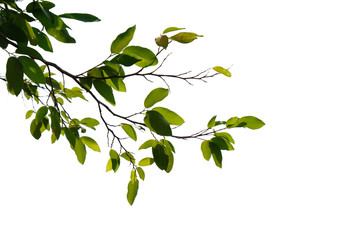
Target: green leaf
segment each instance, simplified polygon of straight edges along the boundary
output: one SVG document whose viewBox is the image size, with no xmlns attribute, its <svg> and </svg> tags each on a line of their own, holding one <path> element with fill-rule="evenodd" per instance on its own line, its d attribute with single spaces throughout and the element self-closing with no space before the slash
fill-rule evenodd
<svg viewBox="0 0 360 240">
<path fill-rule="evenodd" d="M 217 116 L 215 116 L 217 115 L 213 116 L 210 120 L 207 125 L 208 128 L 213 128 L 215 126 L 216 122 L 217 121 L 215 121 Z"/>
<path fill-rule="evenodd" d="M 110 150 L 109 152 L 110 158 L 107 164 L 106 169 L 107 172 L 111 170 L 113 170 L 115 172 L 119 169 L 120 163 L 120 159 L 119 155 L 115 150 L 111 149 Z"/>
<path fill-rule="evenodd" d="M 173 167 L 174 161 L 174 157 L 171 149 L 167 147 L 165 147 L 165 153 L 168 157 L 168 162 L 167 166 L 165 170 L 167 173 L 171 172 L 171 171 Z"/>
<path fill-rule="evenodd" d="M 156 65 L 158 64 L 158 59 L 157 59 L 155 54 L 150 50 L 149 49 L 138 46 L 128 46 L 130 47 L 126 47 L 123 51 L 123 54 L 125 54 L 140 60 L 140 61 L 135 63 L 137 66 L 143 68 Z"/>
<path fill-rule="evenodd" d="M 118 91 L 126 92 L 126 87 L 124 83 L 122 78 L 114 78 L 114 76 L 124 75 L 124 72 L 122 68 L 118 65 L 116 66 L 120 68 L 116 70 L 110 67 L 109 65 L 116 65 L 116 64 L 109 62 L 105 62 L 106 66 L 101 67 L 101 68 L 103 72 L 103 76 L 107 78 L 105 81 L 107 85 L 111 86 L 113 88 Z"/>
<path fill-rule="evenodd" d="M 166 170 L 168 167 L 169 161 L 169 157 L 166 153 L 165 151 L 165 147 L 161 144 L 158 144 L 154 147 L 152 147 L 152 150 L 154 161 L 158 167 L 158 168 L 162 170 Z"/>
<path fill-rule="evenodd" d="M 34 32 L 38 40 L 38 46 L 42 48 L 42 49 L 46 51 L 53 52 L 53 49 L 50 41 L 47 35 L 42 32 L 38 29 L 33 27 Z"/>
<path fill-rule="evenodd" d="M 26 11 L 32 13 L 34 10 L 39 9 L 43 9 L 48 10 L 56 6 L 55 5 L 55 4 L 51 2 L 47 1 L 41 1 L 43 2 L 36 1 L 32 1 L 34 2 L 29 3 L 26 8 Z"/>
<path fill-rule="evenodd" d="M 106 166 L 106 172 L 113 170 L 112 163 L 112 159 L 109 159 Z"/>
<path fill-rule="evenodd" d="M 76 40 L 72 37 L 71 37 L 66 29 L 60 29 L 60 30 L 53 28 L 46 28 L 47 33 L 53 37 L 57 40 L 64 43 L 76 43 Z"/>
<path fill-rule="evenodd" d="M 65 128 L 63 129 L 66 137 L 69 143 L 71 148 L 73 149 L 75 147 L 76 139 L 76 138 L 73 132 L 68 128 Z"/>
<path fill-rule="evenodd" d="M 130 180 L 128 186 L 127 199 L 130 205 L 133 205 L 135 199 L 137 195 L 139 185 L 139 181 L 137 179 L 134 181 Z"/>
<path fill-rule="evenodd" d="M 74 150 L 78 160 L 81 164 L 84 164 L 86 156 L 86 149 L 84 144 L 80 138 L 76 138 L 75 143 L 75 145 Z"/>
<path fill-rule="evenodd" d="M 48 112 L 48 108 L 45 106 L 41 106 L 43 107 L 39 108 L 36 114 L 35 119 L 37 124 L 38 124 L 42 123 L 43 119 L 47 114 Z"/>
<path fill-rule="evenodd" d="M 209 160 L 211 157 L 211 150 L 209 144 L 210 141 L 206 140 L 202 142 L 201 145 L 201 149 L 204 159 Z"/>
<path fill-rule="evenodd" d="M 168 47 L 169 41 L 168 37 L 166 35 L 162 35 L 158 37 L 155 40 L 156 44 L 160 47 L 163 47 L 165 49 Z"/>
<path fill-rule="evenodd" d="M 171 39 L 180 43 L 189 43 L 193 41 L 199 37 L 203 37 L 204 36 L 200 35 L 190 32 L 181 32 L 175 35 L 170 38 Z"/>
<path fill-rule="evenodd" d="M 29 56 L 30 57 L 37 59 L 43 60 L 43 58 L 39 52 L 32 48 L 28 47 L 20 47 L 18 48 L 17 48 L 15 52 L 20 54 L 24 54 Z"/>
<path fill-rule="evenodd" d="M 210 140 L 210 141 L 214 143 L 222 150 L 234 150 L 234 149 L 230 142 L 225 139 L 226 138 L 219 137 L 215 137 Z"/>
<path fill-rule="evenodd" d="M 153 164 L 154 163 L 154 159 L 149 157 L 146 157 L 139 161 L 138 165 L 141 166 L 148 166 Z"/>
<path fill-rule="evenodd" d="M 231 117 L 231 118 L 227 120 L 226 125 L 227 128 L 231 128 L 236 127 L 237 124 L 239 119 L 238 117 Z"/>
<path fill-rule="evenodd" d="M 129 152 L 125 152 L 120 155 L 120 156 L 130 162 L 134 164 L 135 164 L 135 159 L 133 155 Z"/>
<path fill-rule="evenodd" d="M 169 92 L 169 90 L 164 88 L 155 88 L 157 89 L 152 90 L 147 96 L 144 101 L 144 104 L 145 108 L 149 108 L 151 107 L 158 102 L 162 101 L 162 100 L 168 96 Z"/>
<path fill-rule="evenodd" d="M 145 179 L 145 174 L 144 170 L 140 167 L 137 167 L 136 170 L 140 178 L 143 180 Z"/>
<path fill-rule="evenodd" d="M 182 125 L 185 121 L 176 113 L 166 108 L 160 107 L 156 107 L 151 110 L 159 112 L 166 120 L 170 125 Z"/>
<path fill-rule="evenodd" d="M 131 125 L 127 124 L 122 124 L 121 126 L 123 130 L 124 130 L 127 135 L 135 141 L 137 141 L 137 135 L 134 129 Z"/>
<path fill-rule="evenodd" d="M 81 138 L 81 139 L 83 143 L 94 151 L 100 152 L 100 150 L 99 146 L 95 140 L 89 137 L 85 136 L 84 136 L 82 137 Z"/>
<path fill-rule="evenodd" d="M 85 118 L 81 120 L 80 123 L 81 124 L 86 126 L 94 130 L 95 130 L 95 126 L 99 125 L 99 121 L 93 118 Z"/>
<path fill-rule="evenodd" d="M 163 116 L 159 113 L 155 111 L 147 111 L 144 120 L 144 122 L 149 129 L 154 132 L 162 136 L 171 136 L 172 134 L 172 132 L 169 124 Z"/>
<path fill-rule="evenodd" d="M 114 150 L 112 149 L 111 148 L 109 152 L 110 158 L 114 159 L 118 159 L 119 158 L 119 154 Z"/>
<path fill-rule="evenodd" d="M 29 79 L 35 83 L 40 84 L 44 84 L 46 81 L 45 76 L 44 78 L 43 72 L 38 65 L 34 60 L 28 57 L 24 56 L 21 56 L 18 58 L 22 65 L 24 70 L 24 72 L 29 78 Z"/>
<path fill-rule="evenodd" d="M 211 149 L 212 156 L 217 167 L 221 168 L 222 166 L 222 154 L 220 149 L 217 145 L 217 144 L 210 141 L 209 143 L 210 151 Z"/>
<path fill-rule="evenodd" d="M 26 46 L 28 42 L 28 41 L 27 37 L 25 33 L 21 28 L 14 24 L 10 22 L 4 22 L 0 27 L 1 28 L 1 32 L 8 38 L 12 40 L 15 40 L 18 44 L 22 46 Z"/>
<path fill-rule="evenodd" d="M 18 17 L 14 20 L 19 24 L 17 25 L 21 26 L 29 41 L 31 45 L 35 45 L 34 46 L 38 44 L 38 40 L 31 26 L 25 18 L 21 17 Z M 21 15 L 16 15 L 19 16 Z"/>
<path fill-rule="evenodd" d="M 171 151 L 175 153 L 175 149 L 171 142 L 165 139 L 161 139 L 160 142 L 166 146 L 166 148 L 170 149 Z"/>
<path fill-rule="evenodd" d="M 97 22 L 101 20 L 95 16 L 90 14 L 78 13 L 67 13 L 59 15 L 59 17 L 72 19 L 84 22 Z"/>
<path fill-rule="evenodd" d="M 246 123 L 245 127 L 253 130 L 258 129 L 264 126 L 266 124 L 263 121 L 253 116 L 246 116 L 238 119 L 238 125 L 242 123 Z"/>
<path fill-rule="evenodd" d="M 142 144 L 139 148 L 139 150 L 144 149 L 146 149 L 152 147 L 154 144 L 155 143 L 158 141 L 151 139 L 149 140 L 148 140 Z"/>
<path fill-rule="evenodd" d="M 42 123 L 38 124 L 37 124 L 35 119 L 31 122 L 30 126 L 30 130 L 31 134 L 35 139 L 39 139 L 41 136 L 41 132 L 40 130 L 42 126 Z"/>
<path fill-rule="evenodd" d="M 28 110 L 30 111 L 27 111 L 25 116 L 27 120 L 28 119 L 31 117 L 34 112 L 33 110 Z"/>
<path fill-rule="evenodd" d="M 95 80 L 94 79 L 93 84 L 95 88 L 102 97 L 107 101 L 114 106 L 115 106 L 116 103 L 114 97 L 112 88 L 103 81 L 105 80 Z"/>
<path fill-rule="evenodd" d="M 186 29 L 184 28 L 173 27 L 169 27 L 167 28 L 163 31 L 163 35 L 164 34 L 171 32 Z"/>
<path fill-rule="evenodd" d="M 58 140 L 59 138 L 61 133 L 60 118 L 60 114 L 55 108 L 50 106 L 49 109 L 50 110 L 51 124 L 52 133 L 54 133 Z"/>
<path fill-rule="evenodd" d="M 9 90 L 13 91 L 17 97 L 20 93 L 23 87 L 24 83 L 23 74 L 24 74 L 23 70 L 23 66 L 22 64 L 17 58 L 13 57 L 9 57 L 7 61 L 6 68 L 6 77 L 8 85 Z"/>
<path fill-rule="evenodd" d="M 115 62 L 124 66 L 126 66 L 128 67 L 133 65 L 142 60 L 125 54 L 120 54 L 111 59 L 111 62 Z"/>
<path fill-rule="evenodd" d="M 231 75 L 230 71 L 220 66 L 216 66 L 212 68 L 214 69 L 212 70 L 216 70 L 215 71 L 224 75 L 228 77 L 231 77 Z"/>
<path fill-rule="evenodd" d="M 120 53 L 130 42 L 133 38 L 134 33 L 136 29 L 136 25 L 133 25 L 135 26 L 129 28 L 124 32 L 118 35 L 111 45 L 111 53 Z"/>
<path fill-rule="evenodd" d="M 213 134 L 218 137 L 221 137 L 225 139 L 229 142 L 235 144 L 235 142 L 231 135 L 229 133 L 225 132 L 220 132 Z"/>
</svg>

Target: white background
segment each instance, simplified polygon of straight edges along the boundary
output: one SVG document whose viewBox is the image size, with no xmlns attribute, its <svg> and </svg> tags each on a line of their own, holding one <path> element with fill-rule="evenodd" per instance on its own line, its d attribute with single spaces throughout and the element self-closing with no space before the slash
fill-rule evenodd
<svg viewBox="0 0 360 240">
<path fill-rule="evenodd" d="M 5 84 L 1 83 L 0 92 L 0 239 L 247 239 L 360 239 L 360 173 L 360 134 L 359 91 L 360 37 L 359 28 L 360 18 L 358 1 L 303 1 L 208 1 L 199 3 L 194 1 L 77 1 L 56 1 L 55 13 L 74 12 L 92 13 L 103 20 L 97 23 L 79 23 L 69 20 L 72 35 L 77 39 L 77 45 L 54 44 L 54 54 L 44 54 L 47 58 L 72 72 L 77 73 L 88 69 L 108 56 L 111 42 L 120 33 L 137 23 L 137 30 L 132 44 L 157 50 L 153 40 L 168 26 L 182 27 L 205 36 L 189 45 L 173 44 L 167 52 L 174 52 L 161 71 L 168 73 L 176 73 L 188 70 L 196 72 L 218 65 L 231 66 L 233 78 L 217 77 L 207 83 L 193 82 L 194 86 L 178 81 L 169 81 L 172 93 L 162 104 L 185 117 L 184 134 L 202 129 L 215 113 L 221 121 L 233 116 L 255 115 L 267 123 L 261 130 L 237 129 L 231 132 L 236 140 L 236 151 L 224 153 L 223 170 L 203 159 L 200 150 L 200 141 L 173 141 L 177 151 L 173 172 L 167 174 L 152 167 L 146 168 L 146 182 L 141 181 L 138 196 L 133 206 L 129 206 L 126 199 L 126 190 L 130 168 L 124 162 L 116 174 L 104 172 L 108 157 L 105 132 L 90 133 L 100 144 L 103 153 L 89 152 L 84 167 L 78 163 L 74 154 L 64 139 L 55 145 L 50 145 L 50 135 L 46 134 L 38 141 L 31 137 L 29 130 L 30 121 L 23 116 L 32 105 L 7 93 Z M 127 81 L 128 93 L 121 95 L 118 105 L 119 111 L 141 110 L 142 100 L 150 90 L 164 84 L 158 80 L 152 85 L 141 78 Z M 96 116 L 89 104 L 75 114 Z M 2 52 L 0 62 L 5 62 L 7 54 Z M 1 74 L 5 75 L 2 63 Z"/>
</svg>

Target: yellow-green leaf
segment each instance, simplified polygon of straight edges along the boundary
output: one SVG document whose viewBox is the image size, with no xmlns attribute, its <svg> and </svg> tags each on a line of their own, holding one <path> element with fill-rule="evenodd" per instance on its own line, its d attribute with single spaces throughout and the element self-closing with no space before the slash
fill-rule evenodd
<svg viewBox="0 0 360 240">
<path fill-rule="evenodd" d="M 82 142 L 88 147 L 94 151 L 100 152 L 100 148 L 96 141 L 93 139 L 89 137 L 85 136 L 84 136 L 82 137 L 81 138 Z"/>
<path fill-rule="evenodd" d="M 127 124 L 122 124 L 121 126 L 123 130 L 124 130 L 127 135 L 135 141 L 137 141 L 137 135 L 134 129 L 131 125 Z"/>
<path fill-rule="evenodd" d="M 213 71 L 214 69 L 215 71 L 224 75 L 228 77 L 231 77 L 232 76 L 229 70 L 224 68 L 220 66 L 217 66 L 213 67 Z"/>
</svg>

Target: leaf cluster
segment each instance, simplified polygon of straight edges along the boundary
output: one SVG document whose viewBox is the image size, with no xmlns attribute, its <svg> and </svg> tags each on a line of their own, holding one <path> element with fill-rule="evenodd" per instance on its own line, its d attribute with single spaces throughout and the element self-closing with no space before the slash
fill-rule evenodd
<svg viewBox="0 0 360 240">
<path fill-rule="evenodd" d="M 47 130 L 50 134 L 51 144 L 65 138 L 79 163 L 85 164 L 88 149 L 100 152 L 99 143 L 89 135 L 88 130 L 96 131 L 96 127 L 101 124 L 105 127 L 107 133 L 109 156 L 106 165 L 106 172 L 117 172 L 122 161 L 126 161 L 131 168 L 128 186 L 127 200 L 132 205 L 138 193 L 139 179 L 145 180 L 145 167 L 153 165 L 169 174 L 174 166 L 175 147 L 171 141 L 178 139 L 196 139 L 201 140 L 200 148 L 204 158 L 208 160 L 212 157 L 217 167 L 222 167 L 222 151 L 234 150 L 235 141 L 227 131 L 234 128 L 260 129 L 265 123 L 253 116 L 233 117 L 225 121 L 217 121 L 215 115 L 208 123 L 205 129 L 191 135 L 178 135 L 177 130 L 186 122 L 181 116 L 162 102 L 171 94 L 168 79 L 182 80 L 189 84 L 193 81 L 205 81 L 220 74 L 231 77 L 229 69 L 217 66 L 193 75 L 189 72 L 177 74 L 163 74 L 157 73 L 169 55 L 160 59 L 161 54 L 167 50 L 172 43 L 188 44 L 203 36 L 177 27 L 166 28 L 155 40 L 156 52 L 147 47 L 131 45 L 137 26 L 130 27 L 116 36 L 110 45 L 108 57 L 95 66 L 79 74 L 73 74 L 43 57 L 41 52 L 54 52 L 52 41 L 54 40 L 64 43 L 77 43 L 70 33 L 70 28 L 67 21 L 96 22 L 101 20 L 95 16 L 85 13 L 55 13 L 55 2 L 35 0 L 28 3 L 24 9 L 20 8 L 15 1 L 0 0 L 0 46 L 9 56 L 6 62 L 6 74 L 1 79 L 6 85 L 8 92 L 16 96 L 22 96 L 33 102 L 33 109 L 27 111 L 25 117 L 30 121 L 30 134 L 36 139 L 40 139 Z M 117 103 L 117 94 L 126 94 L 126 80 L 133 77 L 140 77 L 147 81 L 159 80 L 166 86 L 153 88 L 144 98 L 144 103 L 140 110 L 128 116 L 123 115 Z M 89 104 L 94 105 L 98 111 L 85 118 L 76 118 L 77 113 L 70 112 L 71 106 L 76 105 L 75 99 L 80 100 L 80 107 L 85 108 Z M 139 140 L 139 133 L 148 137 L 137 149 L 140 153 L 128 150 Z M 138 157 L 147 150 L 147 157 Z"/>
</svg>

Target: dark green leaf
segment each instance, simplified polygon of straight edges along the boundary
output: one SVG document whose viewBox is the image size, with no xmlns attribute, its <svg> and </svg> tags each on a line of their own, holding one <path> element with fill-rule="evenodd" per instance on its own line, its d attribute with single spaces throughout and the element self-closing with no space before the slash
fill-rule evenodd
<svg viewBox="0 0 360 240">
<path fill-rule="evenodd" d="M 63 129 L 66 137 L 69 143 L 71 148 L 73 149 L 75 147 L 76 139 L 75 135 L 74 134 L 70 129 L 66 128 Z"/>
<path fill-rule="evenodd" d="M 26 46 L 28 42 L 28 41 L 27 37 L 25 33 L 21 28 L 14 24 L 9 22 L 4 22 L 0 27 L 0 31 L 8 38 L 15 41 L 20 45 L 22 46 Z"/>
<path fill-rule="evenodd" d="M 216 119 L 217 116 L 215 116 L 217 115 L 213 116 L 210 120 L 207 125 L 208 128 L 213 128 L 214 127 L 216 122 L 215 123 Z"/>
<path fill-rule="evenodd" d="M 6 68 L 6 77 L 8 85 L 9 90 L 13 91 L 16 96 L 18 96 L 23 88 L 24 83 L 23 74 L 24 74 L 23 70 L 23 66 L 21 62 L 16 58 L 14 57 L 9 57 L 7 61 Z"/>
<path fill-rule="evenodd" d="M 20 47 L 18 48 L 17 48 L 15 52 L 20 54 L 24 54 L 29 56 L 30 57 L 37 59 L 43 60 L 43 58 L 39 52 L 32 48 L 28 47 Z"/>
<path fill-rule="evenodd" d="M 224 75 L 228 77 L 231 77 L 231 75 L 230 71 L 220 66 L 215 66 L 217 67 L 213 67 L 213 71 L 214 69 L 215 71 Z"/>
<path fill-rule="evenodd" d="M 224 138 L 229 142 L 235 144 L 235 142 L 231 135 L 229 133 L 225 132 L 219 132 L 214 134 L 215 136 Z"/>
<path fill-rule="evenodd" d="M 211 157 L 211 150 L 209 145 L 209 141 L 208 140 L 204 140 L 206 141 L 203 141 L 201 145 L 201 149 L 204 159 L 209 160 Z"/>
<path fill-rule="evenodd" d="M 19 15 L 15 15 L 14 19 L 14 23 L 21 28 L 24 32 L 31 45 L 37 45 L 38 43 L 37 37 L 36 36 L 31 26 L 28 22 L 24 17 L 24 16 Z"/>
<path fill-rule="evenodd" d="M 140 61 L 142 60 L 125 54 L 120 54 L 116 56 L 111 60 L 111 62 L 115 62 L 124 66 L 128 66 L 127 67 L 131 66 Z"/>
<path fill-rule="evenodd" d="M 42 32 L 38 29 L 33 27 L 34 32 L 38 40 L 38 46 L 45 50 L 46 51 L 53 52 L 53 49 L 50 41 L 47 35 Z"/>
<path fill-rule="evenodd" d="M 101 20 L 95 16 L 90 14 L 78 13 L 65 13 L 67 14 L 63 14 L 59 15 L 59 17 L 72 19 L 85 22 L 97 22 Z"/>
<path fill-rule="evenodd" d="M 139 67 L 143 68 L 145 67 L 157 65 L 158 61 L 155 54 L 150 50 L 149 49 L 138 46 L 128 46 L 130 47 L 126 47 L 123 51 L 123 55 L 124 54 L 128 55 L 137 59 L 138 59 L 142 60 L 138 62 L 135 64 Z"/>
<path fill-rule="evenodd" d="M 130 205 L 133 205 L 135 199 L 137 195 L 139 185 L 139 181 L 137 179 L 134 181 L 130 180 L 128 186 L 127 199 Z"/>
<path fill-rule="evenodd" d="M 122 124 L 122 126 L 121 126 L 123 130 L 124 130 L 127 135 L 135 141 L 137 140 L 137 135 L 134 129 L 131 125 L 127 124 Z"/>
<path fill-rule="evenodd" d="M 43 107 L 39 108 L 36 114 L 35 119 L 37 124 L 38 124 L 42 123 L 43 119 L 47 114 L 48 112 L 48 108 L 45 106 L 41 106 Z"/>
<path fill-rule="evenodd" d="M 136 29 L 136 25 L 133 25 L 135 26 L 129 28 L 124 32 L 118 35 L 111 45 L 111 52 L 114 53 L 119 53 L 129 44 L 133 37 L 134 33 Z"/>
<path fill-rule="evenodd" d="M 140 178 L 143 180 L 145 179 L 145 174 L 144 170 L 140 167 L 137 167 L 136 170 Z"/>
<path fill-rule="evenodd" d="M 144 119 L 144 122 L 149 129 L 162 136 L 171 136 L 172 134 L 172 132 L 169 124 L 161 114 L 155 111 L 148 111 Z"/>
<path fill-rule="evenodd" d="M 40 129 L 42 125 L 42 123 L 38 124 L 37 124 L 35 119 L 31 122 L 30 126 L 30 130 L 31 134 L 35 139 L 39 139 L 41 137 L 41 133 Z"/>
<path fill-rule="evenodd" d="M 159 112 L 166 120 L 170 125 L 182 125 L 184 122 L 184 120 L 176 113 L 166 108 L 160 107 L 156 107 L 151 110 Z"/>
<path fill-rule="evenodd" d="M 158 102 L 162 101 L 162 100 L 168 96 L 169 90 L 164 88 L 157 88 L 153 90 L 147 95 L 147 96 L 144 101 L 144 104 L 145 108 L 149 108 L 151 107 Z"/>
<path fill-rule="evenodd" d="M 210 140 L 210 141 L 214 143 L 222 150 L 234 150 L 234 149 L 230 142 L 225 139 L 226 138 L 219 137 L 215 137 Z"/>
<path fill-rule="evenodd" d="M 24 56 L 21 56 L 18 58 L 22 65 L 24 70 L 24 72 L 29 78 L 29 79 L 35 83 L 40 84 L 44 84 L 46 81 L 45 76 L 44 78 L 43 72 L 38 65 L 34 60 L 28 57 Z"/>
<path fill-rule="evenodd" d="M 60 113 L 53 107 L 49 107 L 51 120 L 51 125 L 52 133 L 59 139 L 61 133 L 60 120 Z"/>
<path fill-rule="evenodd" d="M 222 166 L 222 154 L 220 148 L 217 146 L 218 145 L 210 141 L 209 144 L 210 149 L 212 154 L 212 156 L 217 167 L 218 166 L 220 169 Z"/>
<path fill-rule="evenodd" d="M 29 3 L 26 8 L 26 11 L 32 13 L 34 10 L 39 9 L 44 9 L 48 10 L 56 6 L 55 5 L 55 4 L 51 2 L 47 1 L 43 1 L 39 3 L 38 1 L 34 1 L 30 3 Z"/>
<path fill-rule="evenodd" d="M 94 80 L 93 83 L 95 88 L 102 97 L 107 101 L 114 106 L 115 106 L 116 103 L 114 97 L 112 88 L 103 81 L 105 80 Z"/>
<path fill-rule="evenodd" d="M 94 151 L 100 152 L 100 150 L 99 146 L 95 140 L 89 137 L 85 136 L 84 136 L 82 137 L 81 138 L 81 139 L 83 143 Z"/>
<path fill-rule="evenodd" d="M 163 34 L 169 33 L 169 32 L 181 30 L 186 29 L 184 28 L 173 27 L 170 27 L 166 28 L 163 32 Z"/>
<path fill-rule="evenodd" d="M 139 161 L 138 165 L 141 166 L 148 166 L 154 163 L 154 159 L 149 157 L 146 157 Z"/>
<path fill-rule="evenodd" d="M 180 43 L 189 43 L 193 41 L 199 37 L 203 37 L 204 36 L 200 35 L 190 32 L 181 32 L 171 37 L 171 39 Z"/>
<path fill-rule="evenodd" d="M 152 147 L 152 150 L 154 161 L 158 167 L 158 168 L 162 170 L 166 170 L 168 167 L 169 161 L 169 157 L 166 153 L 165 151 L 165 147 L 161 144 L 158 144 L 154 147 Z"/>
</svg>

